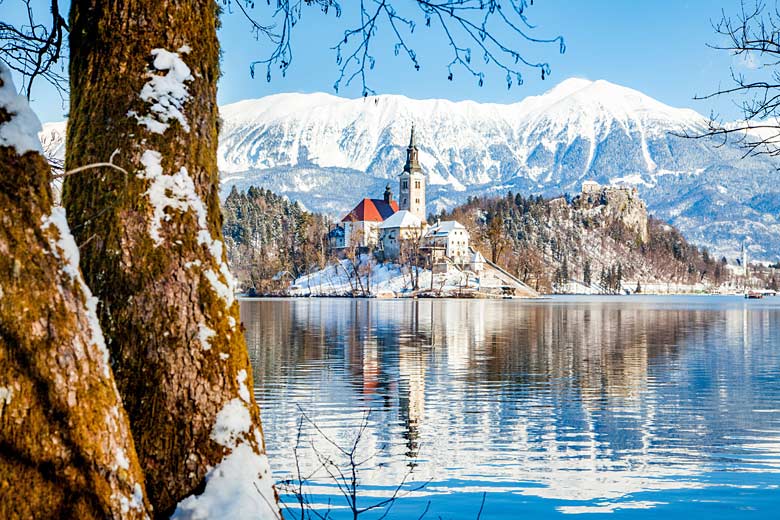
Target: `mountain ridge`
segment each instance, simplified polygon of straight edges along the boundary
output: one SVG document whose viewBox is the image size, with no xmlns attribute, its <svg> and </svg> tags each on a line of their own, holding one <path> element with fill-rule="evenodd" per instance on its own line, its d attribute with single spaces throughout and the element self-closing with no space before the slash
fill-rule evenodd
<svg viewBox="0 0 780 520">
<path fill-rule="evenodd" d="M 690 109 L 670 107 L 636 90 L 606 82 L 573 78 L 560 83 L 545 93 L 508 104 L 440 100 L 417 100 L 393 94 L 351 100 L 324 93 L 307 94 L 287 93 L 225 105 L 220 110 L 222 122 L 218 158 L 224 196 L 233 185 L 243 189 L 255 184 L 299 201 L 308 209 L 340 215 L 362 197 L 381 193 L 388 182 L 393 184 L 402 167 L 411 124 L 416 124 L 421 163 L 429 179 L 429 211 L 448 209 L 472 196 L 501 194 L 510 191 L 551 196 L 578 192 L 583 180 L 638 186 L 652 213 L 678 226 L 691 241 L 733 258 L 746 237 L 753 256 L 773 259 L 780 256 L 780 189 L 773 175 L 780 162 L 764 157 L 741 158 L 744 152 L 737 144 L 704 139 L 686 139 L 674 134 L 705 132 L 707 118 Z"/>
</svg>

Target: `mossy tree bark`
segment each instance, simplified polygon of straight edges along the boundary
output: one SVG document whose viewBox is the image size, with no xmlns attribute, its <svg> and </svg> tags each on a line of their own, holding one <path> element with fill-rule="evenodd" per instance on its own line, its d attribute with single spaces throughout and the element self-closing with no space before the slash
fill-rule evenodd
<svg viewBox="0 0 780 520">
<path fill-rule="evenodd" d="M 78 269 L 78 252 L 61 208 L 52 208 L 51 173 L 44 156 L 32 150 L 21 150 L 0 140 L 0 518 L 14 519 L 43 518 L 147 518 L 149 508 L 144 496 L 142 477 L 128 423 L 109 365 L 108 355 L 97 320 L 94 301 Z M 12 141 L 19 136 L 20 118 L 38 122 L 16 94 L 7 68 L 0 62 L 0 131 Z M 36 128 L 27 128 L 28 140 L 36 139 Z M 2 100 L 12 100 L 15 108 Z"/>
<path fill-rule="evenodd" d="M 204 489 L 208 468 L 216 466 L 238 448 L 250 448 L 258 463 L 264 450 L 259 414 L 251 389 L 251 370 L 222 245 L 221 218 L 218 199 L 216 82 L 218 77 L 217 6 L 213 0 L 172 1 L 164 0 L 73 0 L 70 19 L 70 112 L 66 156 L 67 169 L 107 160 L 119 149 L 114 162 L 128 171 L 127 175 L 108 168 L 65 179 L 62 198 L 78 242 L 82 245 L 82 267 L 89 286 L 100 299 L 99 315 L 111 354 L 117 384 L 129 416 L 150 499 L 157 515 L 169 515 L 184 497 Z M 276 515 L 275 499 L 266 465 L 258 470 L 270 516 Z M 247 420 L 230 425 L 224 420 L 232 410 Z"/>
</svg>

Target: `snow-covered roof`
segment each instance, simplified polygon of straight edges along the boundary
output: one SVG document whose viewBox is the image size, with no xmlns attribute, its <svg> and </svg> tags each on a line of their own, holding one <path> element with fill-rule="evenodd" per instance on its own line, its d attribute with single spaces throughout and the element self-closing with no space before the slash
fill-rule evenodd
<svg viewBox="0 0 780 520">
<path fill-rule="evenodd" d="M 471 257 L 470 262 L 472 264 L 485 263 L 485 260 L 486 261 L 484 257 L 479 251 L 475 251 Z"/>
<path fill-rule="evenodd" d="M 407 210 L 402 210 L 395 213 L 379 225 L 379 229 L 422 227 L 422 221 L 419 217 Z"/>
<path fill-rule="evenodd" d="M 430 228 L 427 234 L 429 236 L 447 236 L 452 232 L 456 230 L 466 230 L 465 226 L 456 221 L 441 221 L 435 225 Z"/>
</svg>

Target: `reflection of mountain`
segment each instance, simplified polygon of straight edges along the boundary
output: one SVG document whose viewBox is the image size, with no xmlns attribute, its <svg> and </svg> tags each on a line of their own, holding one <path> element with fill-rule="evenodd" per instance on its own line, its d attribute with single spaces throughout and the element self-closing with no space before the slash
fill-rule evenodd
<svg viewBox="0 0 780 520">
<path fill-rule="evenodd" d="M 481 490 L 562 502 L 561 512 L 605 511 L 618 507 L 653 507 L 653 501 L 669 501 L 666 492 L 707 487 L 710 473 L 723 469 L 756 472 L 780 469 L 780 356 L 775 335 L 780 326 L 780 306 L 746 307 L 743 301 L 723 306 L 720 300 L 664 300 L 648 298 L 536 303 L 489 301 L 440 301 L 280 300 L 245 303 L 242 307 L 270 452 L 278 470 L 292 467 L 289 448 L 296 434 L 297 404 L 301 405 L 330 437 L 346 441 L 368 407 L 372 409 L 370 426 L 363 439 L 363 452 L 378 455 L 362 473 L 363 481 L 372 486 L 392 486 L 401 481 L 412 463 L 416 481 L 433 480 L 425 493 L 438 494 Z M 307 451 L 301 462 L 315 469 L 316 459 Z M 751 484 L 750 477 L 736 477 L 730 485 Z M 633 495 L 647 492 L 648 501 Z"/>
</svg>

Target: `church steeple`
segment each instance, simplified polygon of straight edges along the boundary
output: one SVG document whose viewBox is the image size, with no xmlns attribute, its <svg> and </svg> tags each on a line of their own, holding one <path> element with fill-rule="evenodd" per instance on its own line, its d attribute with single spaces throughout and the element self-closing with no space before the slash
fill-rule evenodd
<svg viewBox="0 0 780 520">
<path fill-rule="evenodd" d="M 418 160 L 418 150 L 416 142 L 415 129 L 413 123 L 411 130 L 410 141 L 407 150 L 407 157 L 406 162 L 404 168 L 404 172 L 410 172 L 414 171 L 421 172 L 421 169 Z"/>
<path fill-rule="evenodd" d="M 409 143 L 407 150 L 407 156 L 403 171 L 400 176 L 399 181 L 399 206 L 400 210 L 407 210 L 414 214 L 424 221 L 426 218 L 426 202 L 425 197 L 426 185 L 426 180 L 419 162 L 418 156 L 419 152 L 417 147 L 415 129 L 413 124 L 411 131 Z"/>
</svg>

